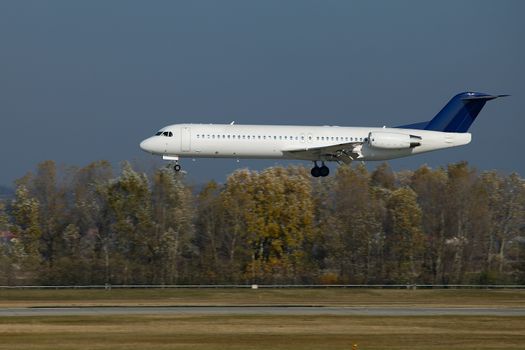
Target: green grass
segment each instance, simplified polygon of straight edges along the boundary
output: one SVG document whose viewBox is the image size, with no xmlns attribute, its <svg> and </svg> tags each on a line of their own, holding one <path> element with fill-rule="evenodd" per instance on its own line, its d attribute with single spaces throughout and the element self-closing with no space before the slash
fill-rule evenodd
<svg viewBox="0 0 525 350">
<path fill-rule="evenodd" d="M 453 306 L 472 307 L 525 307 L 525 291 L 521 290 L 395 290 L 373 289 L 261 289 L 257 290 L 245 289 L 114 289 L 110 291 L 100 290 L 0 290 L 0 307 L 70 306 L 135 306 L 139 305 L 150 306 L 216 305 L 313 305 L 336 306 Z"/>
<path fill-rule="evenodd" d="M 144 316 L 102 316 L 18 317 L 0 318 L 0 349 L 197 349 L 342 349 L 351 349 L 353 344 L 358 344 L 359 350 L 388 349 L 441 349 L 445 350 L 466 349 L 523 349 L 525 345 L 525 317 L 458 317 L 454 316 L 432 317 L 298 316 Z"/>
</svg>

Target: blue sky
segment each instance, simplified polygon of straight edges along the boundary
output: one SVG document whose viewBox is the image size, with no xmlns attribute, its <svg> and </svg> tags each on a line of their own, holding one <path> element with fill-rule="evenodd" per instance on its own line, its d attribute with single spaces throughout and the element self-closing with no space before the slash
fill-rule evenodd
<svg viewBox="0 0 525 350">
<path fill-rule="evenodd" d="M 392 126 L 431 119 L 455 93 L 467 90 L 512 94 L 507 98 L 489 102 L 471 128 L 474 140 L 468 146 L 389 162 L 394 169 L 414 169 L 425 163 L 435 167 L 464 159 L 481 170 L 490 169 L 525 174 L 524 149 L 525 63 L 525 2 L 517 1 L 183 1 L 3 1 L 0 5 L 0 184 L 9 185 L 42 160 L 53 159 L 58 163 L 83 166 L 94 160 L 107 159 L 117 165 L 123 160 L 132 160 L 147 168 L 162 162 L 138 149 L 138 143 L 165 125 L 179 122 L 283 124 L 298 124 L 356 126 Z M 183 165 L 192 181 L 223 180 L 226 174 L 239 167 L 264 168 L 276 161 L 184 160 Z"/>
</svg>

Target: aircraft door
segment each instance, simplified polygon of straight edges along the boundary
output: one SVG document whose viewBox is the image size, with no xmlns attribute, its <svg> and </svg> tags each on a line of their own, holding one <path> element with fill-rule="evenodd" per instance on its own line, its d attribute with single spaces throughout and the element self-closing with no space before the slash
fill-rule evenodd
<svg viewBox="0 0 525 350">
<path fill-rule="evenodd" d="M 189 127 L 182 127 L 181 130 L 181 151 L 184 152 L 190 152 L 191 150 L 191 128 Z"/>
</svg>

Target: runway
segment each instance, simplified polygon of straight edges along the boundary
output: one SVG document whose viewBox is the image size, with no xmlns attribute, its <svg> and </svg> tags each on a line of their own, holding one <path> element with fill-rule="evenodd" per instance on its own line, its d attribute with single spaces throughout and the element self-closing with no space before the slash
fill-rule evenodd
<svg viewBox="0 0 525 350">
<path fill-rule="evenodd" d="M 70 316 L 115 315 L 242 315 L 299 315 L 330 315 L 353 316 L 525 316 L 525 308 L 467 308 L 445 307 L 340 307 L 300 306 L 189 306 L 177 307 L 99 307 L 19 308 L 0 308 L 0 317 L 25 316 Z"/>
</svg>

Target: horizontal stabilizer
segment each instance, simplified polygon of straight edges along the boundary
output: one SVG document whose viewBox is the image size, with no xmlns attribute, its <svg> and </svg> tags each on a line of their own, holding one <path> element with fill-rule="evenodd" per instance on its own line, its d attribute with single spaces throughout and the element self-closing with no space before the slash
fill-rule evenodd
<svg viewBox="0 0 525 350">
<path fill-rule="evenodd" d="M 463 97 L 462 99 L 463 101 L 476 100 L 484 100 L 486 101 L 494 99 L 501 97 L 506 97 L 511 96 L 507 94 L 503 94 L 501 95 L 494 95 L 476 96 L 477 95 Z"/>
</svg>

